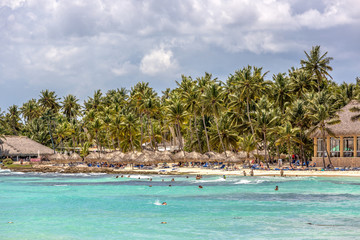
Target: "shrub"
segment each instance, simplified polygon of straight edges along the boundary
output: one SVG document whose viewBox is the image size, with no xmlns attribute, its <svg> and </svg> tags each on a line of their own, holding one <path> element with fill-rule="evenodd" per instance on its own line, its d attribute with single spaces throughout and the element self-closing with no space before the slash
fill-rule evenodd
<svg viewBox="0 0 360 240">
<path fill-rule="evenodd" d="M 4 165 L 9 165 L 13 164 L 13 160 L 9 158 L 7 158 L 2 161 Z"/>
</svg>

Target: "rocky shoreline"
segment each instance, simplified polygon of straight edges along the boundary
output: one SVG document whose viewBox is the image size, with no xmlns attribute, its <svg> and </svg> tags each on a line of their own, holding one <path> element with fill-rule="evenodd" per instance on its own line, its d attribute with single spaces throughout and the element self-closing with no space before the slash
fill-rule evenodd
<svg viewBox="0 0 360 240">
<path fill-rule="evenodd" d="M 157 172 L 144 170 L 132 169 L 134 170 L 128 169 L 119 169 L 100 167 L 102 168 L 88 167 L 77 167 L 67 166 L 63 167 L 59 166 L 50 166 L 34 165 L 36 166 L 22 167 L 10 167 L 3 166 L 2 169 L 8 169 L 15 172 L 22 172 L 27 173 L 31 172 L 52 173 L 96 173 L 117 174 L 121 174 L 125 175 L 132 174 L 155 175 L 153 174 L 170 175 L 182 175 L 185 173 L 172 171 L 168 172 Z M 190 174 L 192 173 L 187 173 Z"/>
</svg>

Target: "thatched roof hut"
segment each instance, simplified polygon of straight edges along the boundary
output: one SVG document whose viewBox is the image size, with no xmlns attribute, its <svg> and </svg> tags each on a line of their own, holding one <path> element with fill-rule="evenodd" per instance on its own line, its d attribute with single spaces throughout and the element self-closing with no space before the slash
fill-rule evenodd
<svg viewBox="0 0 360 240">
<path fill-rule="evenodd" d="M 211 152 L 208 152 L 204 154 L 209 157 L 209 161 L 214 162 L 220 162 L 225 161 L 226 158 L 224 153 L 220 154 L 220 153 Z"/>
<path fill-rule="evenodd" d="M 171 157 L 174 155 L 169 152 L 159 152 L 156 154 L 156 158 L 158 162 L 167 163 L 174 162 L 174 159 Z"/>
<path fill-rule="evenodd" d="M 226 151 L 226 156 L 229 157 L 236 156 L 237 154 L 235 152 L 231 151 Z"/>
<path fill-rule="evenodd" d="M 233 156 L 226 158 L 225 162 L 230 163 L 239 163 L 243 161 L 239 156 L 233 155 Z"/>
<path fill-rule="evenodd" d="M 74 161 L 81 161 L 82 160 L 81 156 L 76 153 L 72 153 L 69 157 L 68 159 Z"/>
<path fill-rule="evenodd" d="M 50 161 L 53 161 L 66 160 L 67 158 L 67 156 L 59 153 L 55 153 L 57 154 L 49 155 L 48 158 Z"/>
<path fill-rule="evenodd" d="M 157 161 L 154 154 L 153 155 L 144 153 L 140 155 L 135 159 L 134 163 L 138 164 L 149 165 L 156 163 Z"/>
<path fill-rule="evenodd" d="M 331 125 L 326 125 L 326 128 L 329 128 L 335 135 L 336 136 L 359 136 L 360 134 L 360 121 L 352 121 L 351 118 L 359 113 L 355 112 L 351 112 L 350 109 L 354 107 L 356 107 L 360 108 L 360 102 L 359 102 L 355 100 L 351 100 L 347 105 L 340 109 L 337 113 L 341 122 L 339 124 Z M 321 132 L 318 130 L 311 135 L 312 138 L 316 137 L 321 138 Z M 327 132 L 325 135 L 328 136 Z"/>
<path fill-rule="evenodd" d="M 135 163 L 135 160 L 143 153 L 135 151 L 134 152 L 130 152 L 126 153 L 123 157 L 124 162 L 131 163 Z"/>
<path fill-rule="evenodd" d="M 55 152 L 50 148 L 45 146 L 27 137 L 23 136 L 5 136 L 5 139 L 1 139 L 2 145 L 0 145 L 0 156 L 19 157 L 38 157 L 38 155 L 42 156 L 46 156 L 51 155 Z"/>
<path fill-rule="evenodd" d="M 181 151 L 173 155 L 172 159 L 176 161 L 184 161 L 186 157 L 187 153 L 183 152 L 185 151 Z"/>
<path fill-rule="evenodd" d="M 85 160 L 90 161 L 88 160 L 93 161 L 99 161 L 105 158 L 105 155 L 100 153 L 94 152 L 91 153 L 85 157 Z"/>
<path fill-rule="evenodd" d="M 188 161 L 208 161 L 209 159 L 209 157 L 208 156 L 204 154 L 204 155 L 200 153 L 194 151 L 192 152 L 187 154 L 185 158 Z"/>
</svg>

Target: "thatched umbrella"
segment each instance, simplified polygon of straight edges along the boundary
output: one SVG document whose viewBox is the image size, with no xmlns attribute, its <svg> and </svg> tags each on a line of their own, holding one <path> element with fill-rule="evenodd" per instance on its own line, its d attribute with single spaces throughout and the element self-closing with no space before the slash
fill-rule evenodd
<svg viewBox="0 0 360 240">
<path fill-rule="evenodd" d="M 242 159 L 237 156 L 233 155 L 235 156 L 228 157 L 225 161 L 225 162 L 230 163 L 239 163 L 243 161 Z"/>
<path fill-rule="evenodd" d="M 186 155 L 185 159 L 189 161 L 208 161 L 209 159 L 209 157 L 208 156 L 204 154 L 204 155 L 200 153 L 194 151 Z"/>
<path fill-rule="evenodd" d="M 126 154 L 125 154 L 123 158 L 124 162 L 128 163 L 133 164 L 134 162 L 142 153 L 140 152 L 134 151 L 136 152 L 130 152 Z"/>
<path fill-rule="evenodd" d="M 187 155 L 184 151 L 181 151 L 173 155 L 172 159 L 176 161 L 184 161 Z"/>
<path fill-rule="evenodd" d="M 158 153 L 156 156 L 156 158 L 158 162 L 167 163 L 174 162 L 173 157 L 172 159 L 172 155 L 170 152 L 169 154 L 163 153 Z"/>
<path fill-rule="evenodd" d="M 74 152 L 75 153 L 73 153 L 69 156 L 69 160 L 75 161 L 79 161 L 83 159 L 79 156 L 81 155 L 78 155 L 78 154 Z"/>
<path fill-rule="evenodd" d="M 150 165 L 156 162 L 156 158 L 153 157 L 154 155 L 144 153 L 140 155 L 135 159 L 135 163 L 137 164 Z"/>
<path fill-rule="evenodd" d="M 105 155 L 100 153 L 101 154 L 94 152 L 91 153 L 85 157 L 85 160 L 89 160 L 92 161 L 96 160 L 100 160 L 104 159 Z"/>
<path fill-rule="evenodd" d="M 209 156 L 209 161 L 214 162 L 222 162 L 226 160 L 225 154 L 215 153 L 211 153 L 213 154 L 207 154 L 205 155 Z"/>
<path fill-rule="evenodd" d="M 52 161 L 62 160 L 66 159 L 63 157 L 65 156 L 59 153 L 57 153 L 49 156 L 48 155 L 48 159 Z"/>
<path fill-rule="evenodd" d="M 67 163 L 68 161 L 68 156 L 64 154 L 57 153 L 49 156 L 49 160 L 57 163 Z"/>
<path fill-rule="evenodd" d="M 228 157 L 237 156 L 235 155 L 237 154 L 232 151 L 226 151 L 226 156 Z"/>
</svg>

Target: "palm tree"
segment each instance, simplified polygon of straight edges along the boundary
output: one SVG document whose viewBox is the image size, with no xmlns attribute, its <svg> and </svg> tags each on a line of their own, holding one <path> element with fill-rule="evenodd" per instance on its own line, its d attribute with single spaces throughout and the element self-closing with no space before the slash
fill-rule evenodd
<svg viewBox="0 0 360 240">
<path fill-rule="evenodd" d="M 97 149 L 99 152 L 100 155 L 101 144 L 99 140 L 100 129 L 101 130 L 103 126 L 103 121 L 101 119 L 97 118 L 96 117 L 94 121 L 90 123 L 90 128 L 92 133 L 95 138 Z"/>
<path fill-rule="evenodd" d="M 289 72 L 290 80 L 290 86 L 292 90 L 292 91 L 297 98 L 303 98 L 303 96 L 307 93 L 316 89 L 317 87 L 316 78 L 307 71 L 303 69 L 296 69 L 292 68 Z"/>
<path fill-rule="evenodd" d="M 320 50 L 320 46 L 313 46 L 312 49 L 309 54 L 305 51 L 304 52 L 307 58 L 306 60 L 301 60 L 300 62 L 302 66 L 302 70 L 303 69 L 311 73 L 311 75 L 315 76 L 317 80 L 318 84 L 318 91 L 321 91 L 320 87 L 322 84 L 322 80 L 324 79 L 328 79 L 325 77 L 329 77 L 332 79 L 328 71 L 332 71 L 332 67 L 329 64 L 332 59 L 333 61 L 333 57 L 328 57 L 326 56 L 328 52 L 321 54 Z"/>
<path fill-rule="evenodd" d="M 265 93 L 268 89 L 268 82 L 264 81 L 264 78 L 267 73 L 268 72 L 262 73 L 262 68 L 248 66 L 241 69 L 243 70 L 236 71 L 234 76 L 231 76 L 232 80 L 231 83 L 235 86 L 236 90 L 240 92 L 240 98 L 246 101 L 246 109 L 248 120 L 251 130 L 253 136 L 256 143 L 256 138 L 253 124 L 251 119 L 250 112 L 250 100 L 255 100 L 260 97 L 261 94 Z"/>
<path fill-rule="evenodd" d="M 138 134 L 138 130 L 139 124 L 135 114 L 131 113 L 126 113 L 122 118 L 122 125 L 121 123 L 123 133 L 124 133 L 130 138 L 125 138 L 130 141 L 131 147 L 131 149 L 134 153 L 135 149 L 135 142 L 134 140 L 135 138 Z"/>
<path fill-rule="evenodd" d="M 267 159 L 268 147 L 267 148 L 268 140 L 268 134 L 271 133 L 277 122 L 279 113 L 273 108 L 267 109 L 261 108 L 258 106 L 257 108 L 255 125 L 256 127 L 261 133 L 263 137 L 263 144 L 265 152 L 264 160 L 269 168 L 268 157 Z M 262 98 L 262 100 L 267 102 L 266 98 Z"/>
<path fill-rule="evenodd" d="M 79 99 L 78 99 L 73 95 L 70 94 L 65 97 L 62 103 L 62 107 L 63 113 L 69 121 L 72 119 L 76 119 L 76 118 L 80 113 L 81 108 L 80 104 L 78 104 Z"/>
<path fill-rule="evenodd" d="M 287 110 L 286 115 L 293 126 L 298 128 L 300 129 L 299 133 L 299 137 L 300 139 L 304 139 L 306 135 L 305 132 L 310 126 L 310 121 L 309 117 L 307 113 L 306 104 L 304 100 L 297 99 Z M 300 143 L 300 146 L 301 158 L 303 164 L 305 160 L 305 155 L 304 146 Z"/>
<path fill-rule="evenodd" d="M 283 126 L 279 126 L 277 129 L 277 131 L 280 137 L 277 139 L 276 144 L 277 145 L 279 145 L 286 144 L 287 148 L 288 156 L 289 156 L 289 160 L 291 163 L 291 155 L 293 147 L 292 146 L 297 143 L 300 144 L 302 144 L 301 140 L 296 136 L 299 134 L 300 130 L 299 128 L 293 128 L 290 122 L 288 120 Z"/>
<path fill-rule="evenodd" d="M 46 91 L 41 91 L 41 93 L 39 101 L 40 106 L 44 108 L 44 110 L 46 109 L 50 109 L 55 113 L 57 113 L 60 108 L 60 103 L 59 105 L 58 100 L 61 98 L 57 98 L 57 96 L 54 91 L 44 90 Z"/>
<path fill-rule="evenodd" d="M 19 132 L 21 128 L 20 119 L 20 112 L 17 105 L 13 105 L 8 108 L 8 112 L 5 117 L 6 121 L 8 124 L 10 128 L 13 135 L 18 135 Z"/>
<path fill-rule="evenodd" d="M 315 94 L 313 98 L 308 103 L 308 116 L 311 120 L 312 126 L 309 131 L 309 135 L 313 133 L 317 130 L 319 130 L 323 141 L 322 140 L 323 148 L 323 152 L 322 156 L 323 160 L 324 168 L 326 167 L 325 162 L 325 152 L 326 150 L 330 165 L 332 165 L 331 162 L 330 155 L 327 151 L 325 136 L 327 134 L 331 136 L 336 136 L 331 130 L 329 126 L 340 123 L 340 121 L 336 112 L 337 110 L 335 106 L 334 101 L 333 95 L 332 95 L 327 91 L 325 90 Z"/>
<path fill-rule="evenodd" d="M 278 73 L 277 75 L 273 75 L 274 85 L 273 83 L 272 90 L 272 96 L 276 104 L 280 109 L 282 114 L 285 112 L 285 108 L 287 104 L 291 103 L 293 91 L 292 91 L 289 79 L 284 73 Z"/>
<path fill-rule="evenodd" d="M 223 94 L 221 87 L 217 84 L 210 84 L 206 89 L 202 97 L 203 104 L 205 111 L 206 112 L 211 113 L 214 117 L 216 127 L 221 145 L 226 157 L 227 157 L 226 153 L 226 149 L 223 142 L 222 137 L 220 134 L 219 128 L 219 124 L 218 120 L 222 112 L 223 106 L 222 104 Z"/>
<path fill-rule="evenodd" d="M 177 99 L 175 99 L 168 105 L 167 110 L 167 115 L 169 123 L 172 123 L 175 129 L 178 140 L 180 144 L 180 150 L 183 150 L 183 146 L 181 130 L 182 123 L 184 122 L 188 114 L 185 108 L 184 104 L 183 104 Z"/>
<path fill-rule="evenodd" d="M 215 82 L 216 80 L 217 79 L 212 79 L 212 75 L 206 72 L 204 77 L 197 78 L 197 86 L 198 96 L 200 99 L 198 100 L 201 106 L 202 107 L 198 109 L 201 113 L 206 140 L 208 151 L 209 152 L 211 151 L 208 134 L 205 118 L 206 112 L 205 108 L 204 103 L 201 99 L 206 89 L 210 84 Z"/>
<path fill-rule="evenodd" d="M 41 116 L 41 112 L 40 107 L 38 103 L 35 99 L 32 99 L 25 103 L 24 103 L 20 109 L 20 111 L 22 115 L 26 122 L 28 122 Z"/>
<path fill-rule="evenodd" d="M 238 146 L 239 144 L 239 149 L 247 153 L 247 157 L 249 168 L 250 166 L 250 153 L 256 149 L 257 149 L 257 143 L 256 143 L 254 135 L 250 134 L 240 137 L 239 139 Z"/>
</svg>

